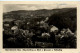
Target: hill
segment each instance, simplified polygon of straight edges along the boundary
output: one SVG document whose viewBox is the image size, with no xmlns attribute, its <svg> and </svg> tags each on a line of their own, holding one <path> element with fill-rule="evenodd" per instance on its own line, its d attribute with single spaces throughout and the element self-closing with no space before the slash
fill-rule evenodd
<svg viewBox="0 0 80 53">
<path fill-rule="evenodd" d="M 49 20 L 46 22 L 50 25 L 54 25 L 58 27 L 60 29 L 65 28 L 69 28 L 74 32 L 76 30 L 77 24 L 77 9 L 75 8 L 64 8 L 60 9 L 50 9 L 52 10 L 43 9 L 32 11 L 34 10 L 23 10 L 13 11 L 5 13 L 3 13 L 3 17 L 4 19 L 7 18 L 19 20 L 18 19 L 29 21 L 28 20 L 32 21 L 35 20 L 41 21 L 39 20 L 44 19 L 47 17 L 49 17 Z M 38 18 L 42 18 L 40 19 L 36 19 Z"/>
<path fill-rule="evenodd" d="M 43 9 L 32 11 L 34 10 L 21 10 L 8 12 L 3 14 L 3 18 L 5 19 L 6 18 L 11 18 L 18 19 L 31 18 L 36 18 L 42 16 L 40 17 L 44 16 L 42 17 L 47 17 L 48 15 L 48 17 L 56 13 L 58 13 L 65 12 L 76 8 L 65 8 L 63 9 L 53 9 L 51 10 Z"/>
<path fill-rule="evenodd" d="M 49 25 L 53 25 L 52 24 L 56 26 L 60 29 L 65 28 L 70 28 L 73 32 L 78 29 L 76 28 L 77 26 L 77 10 L 75 9 L 69 9 L 65 11 L 63 10 L 65 12 L 56 13 L 51 16 L 50 17 L 48 21 Z"/>
</svg>

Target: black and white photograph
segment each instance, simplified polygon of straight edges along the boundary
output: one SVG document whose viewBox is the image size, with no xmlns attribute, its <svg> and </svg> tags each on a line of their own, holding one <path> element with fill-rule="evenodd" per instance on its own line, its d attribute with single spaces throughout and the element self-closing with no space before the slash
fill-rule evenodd
<svg viewBox="0 0 80 53">
<path fill-rule="evenodd" d="M 61 5 L 57 4 L 4 4 L 3 7 L 3 31 L 2 29 L 3 35 L 2 34 L 3 38 L 3 46 L 4 50 L 6 48 L 75 48 L 76 50 L 77 46 L 77 6 L 73 4 L 59 4 Z"/>
</svg>

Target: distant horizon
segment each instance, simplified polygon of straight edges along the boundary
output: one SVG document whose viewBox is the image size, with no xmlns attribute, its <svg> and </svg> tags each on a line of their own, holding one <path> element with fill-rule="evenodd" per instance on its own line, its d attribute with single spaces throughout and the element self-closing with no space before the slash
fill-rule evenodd
<svg viewBox="0 0 80 53">
<path fill-rule="evenodd" d="M 37 11 L 37 10 L 54 10 L 54 9 L 37 9 L 37 10 L 13 10 L 13 11 L 9 11 L 9 12 L 3 12 L 3 13 L 9 13 L 9 12 L 13 12 L 13 11 Z M 55 9 L 65 9 L 65 8 L 55 8 Z M 75 9 L 76 7 L 74 7 Z M 68 9 L 66 8 L 66 9 Z"/>
<path fill-rule="evenodd" d="M 5 4 L 7 5 L 3 5 L 3 13 L 5 13 L 13 11 L 24 10 L 31 11 L 44 9 L 49 10 L 56 9 L 69 8 L 76 8 L 78 6 L 74 5 L 63 5 L 51 4 Z"/>
</svg>

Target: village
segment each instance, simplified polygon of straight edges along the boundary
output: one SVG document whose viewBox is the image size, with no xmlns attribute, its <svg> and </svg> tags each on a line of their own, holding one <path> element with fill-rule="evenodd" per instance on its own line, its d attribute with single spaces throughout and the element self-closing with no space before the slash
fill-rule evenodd
<svg viewBox="0 0 80 53">
<path fill-rule="evenodd" d="M 6 48 L 76 48 L 76 39 L 77 41 L 76 36 L 76 31 L 74 32 L 71 31 L 70 28 L 66 28 L 60 29 L 56 26 L 54 25 L 50 25 L 46 22 L 49 20 L 49 17 L 47 17 L 43 19 L 42 20 L 42 16 L 41 18 L 32 18 L 31 21 L 26 21 L 25 19 L 21 20 L 11 19 L 4 19 L 3 22 L 3 41 L 4 39 L 3 45 L 4 43 L 3 47 Z"/>
</svg>

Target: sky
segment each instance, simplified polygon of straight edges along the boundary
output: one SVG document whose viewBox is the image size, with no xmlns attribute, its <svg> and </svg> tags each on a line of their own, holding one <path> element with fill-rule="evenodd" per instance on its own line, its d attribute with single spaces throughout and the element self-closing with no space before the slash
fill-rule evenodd
<svg viewBox="0 0 80 53">
<path fill-rule="evenodd" d="M 75 8 L 77 6 L 73 4 L 74 5 L 69 4 L 71 5 L 60 4 L 62 5 L 54 4 L 5 4 L 7 5 L 3 5 L 3 12 L 7 12 L 20 10 L 33 10 L 46 9 L 52 9 L 65 8 Z"/>
</svg>

